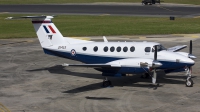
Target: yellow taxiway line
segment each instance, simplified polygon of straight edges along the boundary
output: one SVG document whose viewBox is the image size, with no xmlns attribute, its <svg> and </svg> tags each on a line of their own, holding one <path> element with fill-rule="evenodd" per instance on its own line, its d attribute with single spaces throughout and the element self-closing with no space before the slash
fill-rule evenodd
<svg viewBox="0 0 200 112">
<path fill-rule="evenodd" d="M 0 104 L 0 111 L 3 112 L 9 112 L 11 111 L 7 108 L 1 103 Z"/>
<path fill-rule="evenodd" d="M 70 38 L 74 38 L 76 39 L 87 40 L 87 41 L 92 40 L 90 38 L 86 37 L 68 37 Z"/>
</svg>

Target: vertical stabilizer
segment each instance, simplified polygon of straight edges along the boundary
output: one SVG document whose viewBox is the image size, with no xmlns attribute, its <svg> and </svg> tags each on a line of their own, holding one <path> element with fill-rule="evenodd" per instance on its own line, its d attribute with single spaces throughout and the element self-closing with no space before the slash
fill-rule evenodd
<svg viewBox="0 0 200 112">
<path fill-rule="evenodd" d="M 64 42 L 64 38 L 57 28 L 56 27 L 51 20 L 54 17 L 50 16 L 46 16 L 45 18 L 33 18 L 32 21 L 34 28 L 38 37 L 42 47 L 48 47 L 50 46 L 62 44 Z"/>
<path fill-rule="evenodd" d="M 35 30 L 41 45 L 43 48 L 46 47 L 56 46 L 60 46 L 70 44 L 77 44 L 81 43 L 90 42 L 88 41 L 77 39 L 75 39 L 67 37 L 63 37 L 63 36 L 57 28 L 52 21 L 52 19 L 55 17 L 51 16 L 23 16 L 21 17 L 8 17 L 5 19 L 23 19 L 23 18 L 27 19 L 31 19 Z"/>
</svg>

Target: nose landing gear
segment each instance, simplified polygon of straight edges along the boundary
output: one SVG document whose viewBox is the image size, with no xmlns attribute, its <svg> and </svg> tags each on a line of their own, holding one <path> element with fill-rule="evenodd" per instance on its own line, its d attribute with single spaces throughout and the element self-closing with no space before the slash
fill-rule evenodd
<svg viewBox="0 0 200 112">
<path fill-rule="evenodd" d="M 186 87 L 193 87 L 193 80 L 190 78 L 187 79 L 185 85 L 186 83 Z"/>
<path fill-rule="evenodd" d="M 192 68 L 190 66 L 188 69 L 187 67 L 187 72 L 186 73 L 187 77 L 185 85 L 187 86 L 185 87 L 193 87 L 194 82 L 193 84 L 193 82 L 191 72 L 192 74 Z"/>
</svg>

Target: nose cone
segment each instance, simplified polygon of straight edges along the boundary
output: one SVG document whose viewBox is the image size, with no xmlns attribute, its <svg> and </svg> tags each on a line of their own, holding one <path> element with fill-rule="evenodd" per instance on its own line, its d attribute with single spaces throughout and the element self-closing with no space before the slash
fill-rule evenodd
<svg viewBox="0 0 200 112">
<path fill-rule="evenodd" d="M 189 58 L 186 58 L 186 56 L 183 60 L 184 63 L 188 64 L 188 66 L 193 66 L 195 63 L 195 61 Z"/>
</svg>

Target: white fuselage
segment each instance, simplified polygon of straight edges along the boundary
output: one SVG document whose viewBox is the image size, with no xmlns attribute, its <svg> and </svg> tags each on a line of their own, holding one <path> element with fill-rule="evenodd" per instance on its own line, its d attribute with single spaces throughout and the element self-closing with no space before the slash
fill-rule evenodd
<svg viewBox="0 0 200 112">
<path fill-rule="evenodd" d="M 86 43 L 72 44 L 55 46 L 51 46 L 51 48 L 46 48 L 52 50 L 56 50 L 57 52 L 61 52 L 65 53 L 66 57 L 83 62 L 88 64 L 95 63 L 122 63 L 119 65 L 123 66 L 136 67 L 141 67 L 140 63 L 142 62 L 143 63 L 148 61 L 148 64 L 152 64 L 152 62 L 154 58 L 154 46 L 156 45 L 160 45 L 159 43 L 151 42 L 92 42 L 90 41 Z M 159 52 L 158 50 L 157 60 L 163 63 L 162 69 L 166 69 L 181 68 L 195 64 L 194 63 L 194 61 L 187 57 L 176 52 L 173 52 L 165 50 L 160 50 Z"/>
</svg>

